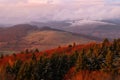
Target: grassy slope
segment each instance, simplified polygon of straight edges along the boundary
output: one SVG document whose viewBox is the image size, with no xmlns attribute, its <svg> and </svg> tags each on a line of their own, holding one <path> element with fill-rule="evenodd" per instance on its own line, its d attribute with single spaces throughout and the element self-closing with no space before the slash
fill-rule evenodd
<svg viewBox="0 0 120 80">
<path fill-rule="evenodd" d="M 86 43 L 90 41 L 95 41 L 99 40 L 95 38 L 90 36 L 86 36 L 81 34 L 80 35 L 72 33 L 59 30 L 55 29 L 54 29 L 47 27 L 40 28 L 40 29 L 35 26 L 30 25 L 26 24 L 22 24 L 24 25 L 16 25 L 12 27 L 3 29 L 0 29 L 1 30 L 0 35 L 0 51 L 10 51 L 14 50 L 19 51 L 24 50 L 26 48 L 40 48 L 38 49 L 43 50 L 53 48 L 60 45 L 67 45 L 74 42 L 82 44 L 82 43 Z"/>
<path fill-rule="evenodd" d="M 81 44 L 90 42 L 91 41 L 95 41 L 88 38 L 72 34 L 67 32 L 55 31 L 50 30 L 46 30 L 44 31 L 40 31 L 39 33 L 39 31 L 28 34 L 27 36 L 23 38 L 26 42 L 27 43 L 29 44 L 27 45 L 31 45 L 31 48 L 35 48 L 36 47 L 42 50 L 56 47 L 60 45 L 66 45 L 70 44 L 74 42 L 79 43 Z"/>
</svg>

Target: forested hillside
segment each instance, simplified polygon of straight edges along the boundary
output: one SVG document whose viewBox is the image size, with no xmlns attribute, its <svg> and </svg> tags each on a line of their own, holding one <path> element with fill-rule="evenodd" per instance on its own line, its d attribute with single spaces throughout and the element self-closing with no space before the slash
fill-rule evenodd
<svg viewBox="0 0 120 80">
<path fill-rule="evenodd" d="M 120 39 L 116 39 L 112 42 L 109 42 L 108 39 L 106 39 L 101 43 L 93 43 L 82 45 L 76 45 L 74 42 L 73 45 L 68 45 L 67 47 L 63 47 L 59 46 L 58 48 L 41 52 L 40 53 L 38 49 L 33 50 L 29 50 L 27 49 L 18 54 L 16 54 L 5 56 L 1 55 L 0 60 L 0 80 L 119 80 L 120 76 Z"/>
</svg>

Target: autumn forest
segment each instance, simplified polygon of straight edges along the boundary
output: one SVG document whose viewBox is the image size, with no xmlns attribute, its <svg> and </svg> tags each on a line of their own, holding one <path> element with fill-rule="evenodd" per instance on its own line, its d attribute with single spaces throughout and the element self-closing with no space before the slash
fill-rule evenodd
<svg viewBox="0 0 120 80">
<path fill-rule="evenodd" d="M 0 80 L 119 80 L 120 76 L 120 39 L 116 39 L 112 41 L 110 41 L 107 39 L 100 43 L 91 43 L 82 45 L 78 45 L 75 43 L 72 44 L 65 47 L 58 46 L 60 47 L 53 49 L 44 51 L 40 51 L 37 49 L 31 50 L 27 49 L 16 54 L 17 53 L 15 53 L 11 55 L 1 55 L 0 58 Z"/>
</svg>

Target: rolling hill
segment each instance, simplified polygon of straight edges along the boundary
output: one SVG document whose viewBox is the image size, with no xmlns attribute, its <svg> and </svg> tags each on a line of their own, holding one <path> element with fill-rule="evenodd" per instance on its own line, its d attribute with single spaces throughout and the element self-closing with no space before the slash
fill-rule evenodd
<svg viewBox="0 0 120 80">
<path fill-rule="evenodd" d="M 84 20 L 80 19 L 82 20 L 70 20 L 66 21 L 50 22 L 44 22 L 44 24 L 41 22 L 34 22 L 34 25 L 43 26 L 47 26 L 49 25 L 50 27 L 66 31 L 75 33 L 80 34 L 85 34 L 90 36 L 94 36 L 102 38 L 107 38 L 111 39 L 118 38 L 120 37 L 119 34 L 120 36 L 120 25 L 116 23 L 115 23 L 112 21 L 108 21 L 92 20 Z M 32 22 L 31 24 L 33 24 Z M 119 23 L 119 20 L 118 21 Z"/>
<path fill-rule="evenodd" d="M 80 33 L 92 36 L 94 36 L 102 38 L 107 38 L 111 39 L 118 38 L 120 37 L 120 25 L 112 23 L 99 21 L 85 20 L 81 20 L 79 21 L 75 21 L 74 24 L 73 22 L 71 26 L 67 27 L 64 28 L 64 30 L 75 33 L 79 33 L 78 34 Z"/>
<path fill-rule="evenodd" d="M 14 50 L 18 51 L 23 50 L 27 48 L 39 48 L 41 50 L 52 48 L 63 45 L 67 45 L 72 43 L 75 42 L 80 44 L 87 43 L 91 41 L 99 41 L 100 39 L 95 37 L 89 36 L 86 35 L 73 33 L 61 30 L 48 27 L 43 27 L 39 28 L 36 26 L 31 25 L 27 24 L 18 24 L 20 25 L 15 25 L 11 27 L 5 28 L 1 28 L 0 31 L 0 51 L 4 51 L 5 50 L 9 51 L 10 50 Z"/>
</svg>

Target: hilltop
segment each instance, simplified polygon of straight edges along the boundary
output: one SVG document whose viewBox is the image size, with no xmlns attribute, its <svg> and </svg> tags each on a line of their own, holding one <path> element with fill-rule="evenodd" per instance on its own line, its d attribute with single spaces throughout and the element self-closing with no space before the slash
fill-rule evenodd
<svg viewBox="0 0 120 80">
<path fill-rule="evenodd" d="M 87 43 L 91 41 L 98 41 L 102 40 L 96 37 L 89 36 L 82 34 L 78 34 L 70 32 L 57 29 L 52 28 L 47 26 L 39 27 L 33 25 L 27 24 L 18 24 L 20 25 L 15 25 L 11 27 L 4 28 L 0 28 L 0 51 L 11 51 L 16 50 L 14 51 L 19 51 L 23 50 L 27 48 L 29 49 L 34 48 L 40 48 L 38 49 L 43 50 L 48 49 L 56 47 L 60 45 L 67 45 L 71 43 L 75 42 L 79 44 Z"/>
</svg>

